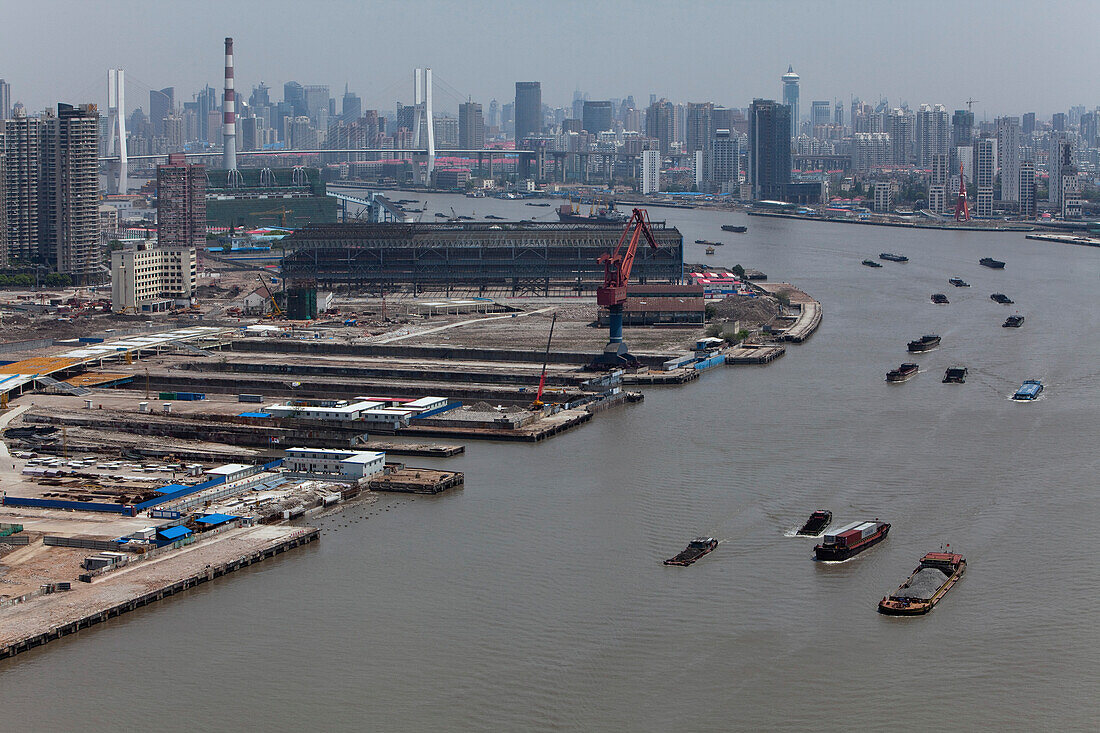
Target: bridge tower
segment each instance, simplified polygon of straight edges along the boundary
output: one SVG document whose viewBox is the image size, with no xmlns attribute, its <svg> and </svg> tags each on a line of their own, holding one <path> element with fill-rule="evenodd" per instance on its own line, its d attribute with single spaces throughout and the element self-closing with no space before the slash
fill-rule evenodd
<svg viewBox="0 0 1100 733">
<path fill-rule="evenodd" d="M 105 154 L 112 157 L 115 153 L 116 139 L 119 159 L 117 163 L 117 174 L 112 170 L 108 177 L 108 188 L 111 193 L 126 194 L 128 190 L 128 161 L 125 122 L 124 83 L 124 69 L 108 69 L 107 76 L 108 124 L 108 138 Z"/>
<path fill-rule="evenodd" d="M 414 147 L 427 150 L 427 160 L 425 168 L 425 183 L 430 183 L 435 164 L 434 122 L 432 96 L 432 71 L 430 67 L 414 69 L 414 116 L 413 125 Z M 424 128 L 427 140 L 422 140 L 420 132 L 422 124 Z"/>
</svg>

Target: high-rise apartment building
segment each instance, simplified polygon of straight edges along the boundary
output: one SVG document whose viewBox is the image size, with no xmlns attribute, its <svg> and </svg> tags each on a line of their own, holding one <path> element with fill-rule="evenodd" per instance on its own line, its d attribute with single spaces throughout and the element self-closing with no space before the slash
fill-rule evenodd
<svg viewBox="0 0 1100 733">
<path fill-rule="evenodd" d="M 0 121 L 11 116 L 11 101 L 10 84 L 3 79 L 0 79 Z"/>
<path fill-rule="evenodd" d="M 789 136 L 792 139 L 798 136 L 799 114 L 799 75 L 793 71 L 793 65 L 789 65 L 788 72 L 781 77 L 782 87 L 782 96 L 783 104 L 789 108 L 790 125 Z"/>
<path fill-rule="evenodd" d="M 6 192 L 5 177 L 4 173 L 5 169 L 5 156 L 3 150 L 3 144 L 4 136 L 0 130 L 0 268 L 7 268 L 9 263 L 8 256 L 8 237 Z"/>
<path fill-rule="evenodd" d="M 1020 130 L 1019 117 L 1000 117 L 995 120 L 997 145 L 997 160 L 1001 170 L 1001 200 L 1007 202 L 1019 202 L 1020 158 Z"/>
<path fill-rule="evenodd" d="M 1024 136 L 1029 137 L 1034 133 L 1036 125 L 1036 115 L 1034 112 L 1024 113 L 1022 120 L 1022 132 Z"/>
<path fill-rule="evenodd" d="M 931 162 L 931 174 L 928 195 L 928 209 L 937 214 L 943 214 L 948 213 L 948 185 L 950 174 L 950 159 L 947 153 L 932 154 Z"/>
<path fill-rule="evenodd" d="M 1037 217 L 1036 173 L 1034 164 L 1031 160 L 1020 161 L 1018 178 L 1019 210 L 1020 216 L 1026 219 L 1033 219 Z"/>
<path fill-rule="evenodd" d="M 673 142 L 677 141 L 674 107 L 672 103 L 665 99 L 661 99 L 651 104 L 646 111 L 645 126 L 646 136 L 658 140 L 661 156 L 669 154 Z"/>
<path fill-rule="evenodd" d="M 940 104 L 931 105 L 923 104 L 919 107 L 916 117 L 916 150 L 918 167 L 927 168 L 931 166 L 932 156 L 938 154 L 948 154 L 950 145 L 950 131 L 948 114 L 944 106 Z"/>
<path fill-rule="evenodd" d="M 970 146 L 973 134 L 974 116 L 970 110 L 954 110 L 951 120 L 951 147 L 954 148 Z"/>
<path fill-rule="evenodd" d="M 466 102 L 459 105 L 459 148 L 466 150 L 479 150 L 484 148 L 485 142 L 485 128 L 481 104 L 472 102 Z"/>
<path fill-rule="evenodd" d="M 529 135 L 542 133 L 542 108 L 541 83 L 536 81 L 521 82 L 517 81 L 515 85 L 515 105 L 514 109 L 515 121 L 515 138 L 518 142 Z"/>
<path fill-rule="evenodd" d="M 840 100 L 836 100 L 834 108 L 834 112 L 833 123 L 839 128 L 843 130 L 844 126 L 844 108 L 842 103 Z"/>
<path fill-rule="evenodd" d="M 791 156 L 790 135 L 792 110 L 788 105 L 765 99 L 754 99 L 750 108 L 749 133 L 749 170 L 753 199 L 785 199 L 786 189 L 791 179 Z"/>
<path fill-rule="evenodd" d="M 974 161 L 973 166 L 976 204 L 975 209 L 976 216 L 984 218 L 991 217 L 993 212 L 993 193 L 996 164 L 996 139 L 991 137 L 982 137 L 975 141 L 973 148 Z"/>
<path fill-rule="evenodd" d="M 206 190 L 205 167 L 201 164 L 189 164 L 182 153 L 169 154 L 167 164 L 157 166 L 157 223 L 158 243 L 164 245 L 199 247 L 205 242 L 206 230 Z"/>
<path fill-rule="evenodd" d="M 45 175 L 45 203 L 43 232 L 46 258 L 58 273 L 69 275 L 77 284 L 95 283 L 105 278 L 106 273 L 98 241 L 98 113 L 95 105 L 74 106 L 58 103 L 57 115 L 45 118 L 46 131 L 42 165 Z"/>
<path fill-rule="evenodd" d="M 1062 202 L 1061 186 L 1063 178 L 1062 172 L 1064 168 L 1073 165 L 1073 144 L 1065 133 L 1055 134 L 1051 137 L 1047 163 L 1048 177 L 1048 202 L 1061 210 Z"/>
<path fill-rule="evenodd" d="M 1052 114 L 1052 131 L 1057 132 L 1065 132 L 1067 128 L 1067 117 L 1065 113 L 1060 112 Z"/>
<path fill-rule="evenodd" d="M 718 193 L 732 193 L 738 191 L 740 179 L 740 137 L 727 129 L 717 129 L 711 147 L 711 157 L 709 169 L 709 179 Z"/>
<path fill-rule="evenodd" d="M 659 150 L 643 150 L 641 156 L 642 164 L 641 187 L 641 193 L 646 194 L 657 193 L 660 189 L 660 174 L 661 154 Z"/>
<path fill-rule="evenodd" d="M 684 152 L 691 154 L 702 152 L 702 170 L 700 174 L 704 177 L 709 177 L 706 170 L 711 156 L 711 146 L 713 141 L 714 121 L 714 105 L 708 101 L 703 103 L 689 103 L 686 110 L 685 145 Z"/>
<path fill-rule="evenodd" d="M 913 162 L 912 147 L 914 136 L 915 117 L 911 111 L 907 109 L 895 108 L 885 113 L 881 118 L 877 115 L 871 115 L 869 119 L 876 120 L 881 119 L 883 123 L 883 131 L 889 136 L 891 147 L 889 155 L 889 161 L 892 165 L 899 166 L 909 165 Z"/>
<path fill-rule="evenodd" d="M 856 133 L 852 136 L 851 147 L 852 171 L 856 173 L 867 173 L 877 168 L 892 164 L 891 153 L 891 139 L 887 133 L 881 132 L 877 133 Z"/>
<path fill-rule="evenodd" d="M 30 262 L 41 261 L 40 207 L 42 172 L 41 166 L 42 144 L 44 126 L 41 119 L 20 114 L 3 122 L 5 157 L 5 167 L 3 183 L 7 205 L 7 249 L 10 259 L 16 258 Z"/>
</svg>

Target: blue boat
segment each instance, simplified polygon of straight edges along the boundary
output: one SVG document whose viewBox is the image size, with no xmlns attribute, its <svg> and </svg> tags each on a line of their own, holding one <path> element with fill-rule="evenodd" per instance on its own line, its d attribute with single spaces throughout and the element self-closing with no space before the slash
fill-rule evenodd
<svg viewBox="0 0 1100 733">
<path fill-rule="evenodd" d="M 1024 401 L 1028 401 L 1037 399 L 1039 395 L 1043 390 L 1043 384 L 1038 380 L 1025 380 L 1017 391 L 1012 397 L 1013 400 Z"/>
</svg>

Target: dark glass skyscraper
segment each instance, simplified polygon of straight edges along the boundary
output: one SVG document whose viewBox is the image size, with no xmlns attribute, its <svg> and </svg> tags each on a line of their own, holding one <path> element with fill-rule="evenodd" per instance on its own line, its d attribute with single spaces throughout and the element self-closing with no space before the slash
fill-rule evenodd
<svg viewBox="0 0 1100 733">
<path fill-rule="evenodd" d="M 753 197 L 757 199 L 784 199 L 791 179 L 791 152 L 790 148 L 791 108 L 774 100 L 754 99 L 750 109 L 749 132 L 749 163 Z"/>
<path fill-rule="evenodd" d="M 541 82 L 516 82 L 515 105 L 514 109 L 515 121 L 515 138 L 518 142 L 528 135 L 540 133 L 542 129 L 542 113 Z"/>
<path fill-rule="evenodd" d="M 611 101 L 584 101 L 582 109 L 582 121 L 583 129 L 590 133 L 595 134 L 613 129 L 612 123 L 613 113 Z"/>
</svg>

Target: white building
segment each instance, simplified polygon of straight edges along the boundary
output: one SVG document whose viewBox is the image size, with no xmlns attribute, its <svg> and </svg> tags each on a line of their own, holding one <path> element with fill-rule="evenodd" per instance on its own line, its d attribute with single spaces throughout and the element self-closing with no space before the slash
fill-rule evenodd
<svg viewBox="0 0 1100 733">
<path fill-rule="evenodd" d="M 1019 186 L 1020 164 L 1020 126 L 1018 117 L 1002 117 L 996 119 L 997 149 L 997 159 L 1001 169 L 1001 200 L 1008 202 L 1020 202 Z"/>
<path fill-rule="evenodd" d="M 191 304 L 197 285 L 197 262 L 195 247 L 148 246 L 138 243 L 136 246 L 115 251 L 111 253 L 112 297 L 112 307 L 115 312 L 135 312 L 165 310 L 173 306 L 185 307 Z"/>
<path fill-rule="evenodd" d="M 1034 219 L 1037 215 L 1036 178 L 1035 167 L 1032 161 L 1026 160 L 1020 162 L 1019 181 L 1019 214 L 1026 219 Z"/>
<path fill-rule="evenodd" d="M 660 168 L 661 160 L 660 151 L 656 150 L 646 150 L 641 152 L 642 162 L 641 194 L 657 193 L 660 189 Z"/>
<path fill-rule="evenodd" d="M 693 182 L 698 190 L 701 188 L 704 180 L 705 170 L 705 158 L 706 154 L 704 150 L 696 150 L 692 155 L 692 162 Z"/>
<path fill-rule="evenodd" d="M 287 450 L 282 465 L 284 471 L 301 477 L 344 482 L 355 482 L 382 472 L 385 466 L 385 456 L 384 452 L 305 448 L 292 448 Z"/>
<path fill-rule="evenodd" d="M 879 180 L 873 182 L 873 210 L 878 213 L 886 213 L 891 211 L 893 207 L 896 183 L 889 180 Z M 863 134 L 876 134 L 874 133 L 860 133 Z"/>
<path fill-rule="evenodd" d="M 442 397 L 431 396 L 409 401 L 372 398 L 368 397 L 356 398 L 355 402 L 344 400 L 300 400 L 266 407 L 265 411 L 274 417 L 345 422 L 362 422 L 371 427 L 393 430 L 408 426 L 411 419 L 421 414 L 446 407 L 448 400 Z"/>
<path fill-rule="evenodd" d="M 987 137 L 976 140 L 974 146 L 974 171 L 976 194 L 975 216 L 990 218 L 993 213 L 993 190 L 996 165 L 996 139 Z"/>
<path fill-rule="evenodd" d="M 1063 219 L 1074 218 L 1080 218 L 1082 213 L 1081 180 L 1078 175 L 1076 166 L 1063 166 L 1061 178 L 1061 195 L 1060 214 Z"/>
<path fill-rule="evenodd" d="M 874 133 L 861 132 L 853 134 L 851 145 L 851 166 L 854 173 L 867 173 L 874 169 L 890 164 L 891 140 L 889 134 L 880 132 Z"/>
<path fill-rule="evenodd" d="M 950 145 L 950 124 L 948 114 L 945 107 L 941 104 L 930 105 L 921 104 L 916 117 L 916 133 L 917 165 L 922 168 L 930 166 L 933 154 L 948 154 Z"/>
<path fill-rule="evenodd" d="M 740 179 L 740 140 L 738 136 L 734 135 L 727 129 L 718 129 L 712 143 L 710 172 L 711 182 L 719 193 L 731 193 L 737 191 Z"/>
</svg>

